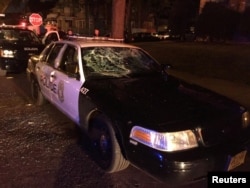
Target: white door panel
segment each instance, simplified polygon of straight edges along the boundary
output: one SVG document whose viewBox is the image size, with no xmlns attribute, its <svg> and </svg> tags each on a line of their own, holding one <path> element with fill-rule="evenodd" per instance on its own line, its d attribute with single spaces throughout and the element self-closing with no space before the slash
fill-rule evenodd
<svg viewBox="0 0 250 188">
<path fill-rule="evenodd" d="M 47 100 L 51 101 L 51 91 L 54 88 L 53 83 L 50 82 L 50 72 L 53 71 L 53 68 L 42 63 L 38 63 L 36 66 L 36 73 L 37 77 L 40 87 L 42 93 Z"/>
<path fill-rule="evenodd" d="M 68 76 L 67 74 L 54 70 L 51 76 L 53 77 L 51 80 L 54 84 L 56 88 L 56 92 L 52 92 L 51 98 L 54 104 L 64 113 L 71 118 L 74 122 L 78 124 L 79 120 L 79 115 L 78 104 L 79 96 L 81 85 L 82 85 L 80 81 L 74 78 Z"/>
</svg>

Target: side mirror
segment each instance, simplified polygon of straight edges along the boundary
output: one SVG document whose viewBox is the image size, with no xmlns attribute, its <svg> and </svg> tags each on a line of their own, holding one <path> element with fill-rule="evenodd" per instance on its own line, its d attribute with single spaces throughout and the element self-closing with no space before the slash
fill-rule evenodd
<svg viewBox="0 0 250 188">
<path fill-rule="evenodd" d="M 169 81 L 168 80 L 169 75 L 168 75 L 167 71 L 172 68 L 172 65 L 168 64 L 163 64 L 162 67 L 162 74 L 165 81 Z"/>
<path fill-rule="evenodd" d="M 164 64 L 163 67 L 164 71 L 166 71 L 173 68 L 173 66 L 169 64 Z"/>
</svg>

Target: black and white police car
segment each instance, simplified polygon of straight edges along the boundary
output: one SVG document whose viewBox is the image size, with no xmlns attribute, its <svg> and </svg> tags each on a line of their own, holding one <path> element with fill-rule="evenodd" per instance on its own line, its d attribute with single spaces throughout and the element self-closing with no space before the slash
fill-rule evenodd
<svg viewBox="0 0 250 188">
<path fill-rule="evenodd" d="M 247 109 L 233 101 L 210 91 L 177 79 L 168 74 L 165 66 L 160 64 L 146 52 L 138 47 L 119 42 L 101 41 L 93 39 L 66 41 L 53 42 L 47 46 L 39 56 L 30 58 L 28 72 L 32 87 L 32 95 L 38 105 L 42 105 L 47 100 L 74 121 L 88 135 L 95 160 L 105 171 L 110 173 L 125 169 L 129 164 L 133 165 L 164 182 L 176 184 L 181 183 L 187 183 L 205 178 L 208 171 L 232 171 L 240 165 L 244 165 L 244 161 L 249 151 L 250 139 L 250 130 L 249 113 Z"/>
<path fill-rule="evenodd" d="M 45 45 L 43 45 L 41 41 L 33 31 L 29 30 L 24 27 L 17 25 L 1 25 L 0 28 L 0 70 L 2 70 L 6 72 L 6 73 L 11 72 L 18 72 L 25 71 L 27 67 L 27 64 L 29 57 L 35 54 L 40 54 L 43 49 L 44 49 Z"/>
</svg>

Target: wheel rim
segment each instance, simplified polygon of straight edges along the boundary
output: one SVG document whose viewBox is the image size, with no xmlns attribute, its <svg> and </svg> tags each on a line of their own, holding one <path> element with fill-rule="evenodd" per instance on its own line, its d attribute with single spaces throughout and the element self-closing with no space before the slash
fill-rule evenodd
<svg viewBox="0 0 250 188">
<path fill-rule="evenodd" d="M 96 163 L 105 171 L 109 173 L 111 173 L 119 171 L 124 169 L 128 167 L 129 163 L 123 156 L 120 146 L 116 138 L 116 134 L 112 126 L 110 121 L 105 116 L 101 114 L 90 119 L 89 124 L 89 128 L 88 135 L 89 141 L 87 145 L 90 150 L 90 154 L 93 158 Z"/>
<path fill-rule="evenodd" d="M 90 138 L 92 143 L 92 147 L 94 158 L 99 165 L 103 168 L 105 169 L 109 167 L 112 161 L 112 151 L 113 153 L 112 143 L 108 129 L 105 125 L 100 125 L 94 124 L 90 132 Z"/>
<path fill-rule="evenodd" d="M 100 150 L 102 154 L 106 154 L 108 151 L 109 147 L 108 138 L 107 139 L 106 135 L 101 135 L 100 140 L 99 139 Z"/>
</svg>

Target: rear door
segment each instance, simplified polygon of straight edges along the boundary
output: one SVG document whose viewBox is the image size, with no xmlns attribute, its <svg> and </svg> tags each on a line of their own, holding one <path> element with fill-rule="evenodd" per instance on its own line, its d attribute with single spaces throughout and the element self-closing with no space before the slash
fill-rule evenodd
<svg viewBox="0 0 250 188">
<path fill-rule="evenodd" d="M 64 44 L 60 43 L 56 43 L 58 44 L 53 44 L 46 48 L 43 52 L 39 62 L 36 66 L 36 73 L 37 77 L 41 90 L 42 94 L 52 103 L 54 103 L 52 99 L 51 101 L 51 97 L 52 93 L 56 93 L 57 91 L 57 87 L 55 83 L 54 82 L 54 76 L 55 68 L 59 63 L 61 57 L 60 55 L 62 52 L 64 48 Z"/>
</svg>

